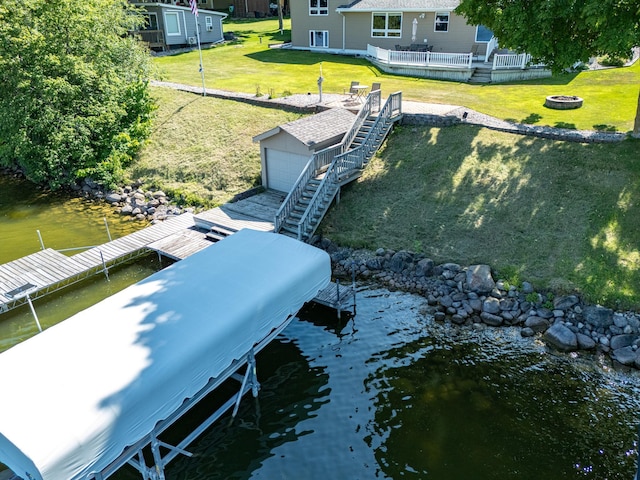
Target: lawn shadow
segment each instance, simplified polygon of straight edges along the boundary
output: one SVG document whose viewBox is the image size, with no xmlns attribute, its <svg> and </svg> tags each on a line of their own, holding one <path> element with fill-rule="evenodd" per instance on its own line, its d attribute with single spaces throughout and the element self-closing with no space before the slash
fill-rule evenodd
<svg viewBox="0 0 640 480">
<path fill-rule="evenodd" d="M 596 124 L 598 125 L 593 125 L 593 129 L 597 131 L 606 132 L 617 132 L 618 130 L 615 126 L 606 124 Z"/>
<path fill-rule="evenodd" d="M 465 265 L 484 263 L 491 265 L 499 274 L 502 269 L 514 271 L 540 288 L 556 285 L 578 285 L 590 300 L 613 306 L 639 306 L 640 292 L 640 235 L 634 221 L 640 214 L 640 167 L 634 165 L 633 146 L 628 141 L 617 144 L 582 144 L 493 132 L 479 127 L 463 125 L 438 129 L 424 126 L 403 126 L 389 137 L 385 146 L 367 168 L 372 169 L 355 184 L 344 189 L 340 204 L 332 211 L 323 225 L 328 236 L 336 236 L 339 242 L 360 242 L 360 246 L 412 249 L 413 245 L 421 245 L 423 253 L 438 263 L 451 261 Z"/>
<path fill-rule="evenodd" d="M 526 117 L 519 122 L 519 123 L 530 124 L 534 124 L 539 122 L 542 118 L 543 117 L 539 114 L 535 113 L 531 113 Z"/>
<path fill-rule="evenodd" d="M 550 77 L 527 80 L 519 80 L 501 83 L 501 85 L 530 85 L 534 86 L 547 85 L 566 85 L 572 82 L 581 72 L 564 72 L 566 73 L 556 74 Z"/>
<path fill-rule="evenodd" d="M 556 122 L 554 125 L 555 128 L 566 129 L 576 130 L 577 128 L 575 124 L 573 123 L 565 122 L 559 121 L 561 122 Z"/>
<path fill-rule="evenodd" d="M 245 56 L 254 60 L 265 63 L 275 63 L 301 65 L 313 65 L 322 62 L 329 62 L 339 64 L 364 66 L 371 65 L 367 60 L 358 58 L 311 52 L 303 52 L 279 49 L 269 49 L 248 54 Z"/>
</svg>

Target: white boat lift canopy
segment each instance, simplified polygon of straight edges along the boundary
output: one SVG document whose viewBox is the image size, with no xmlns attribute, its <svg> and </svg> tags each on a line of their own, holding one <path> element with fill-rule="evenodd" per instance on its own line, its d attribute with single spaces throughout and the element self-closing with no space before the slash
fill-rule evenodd
<svg viewBox="0 0 640 480">
<path fill-rule="evenodd" d="M 4 393 L 0 398 L 0 461 L 25 480 L 81 480 L 106 478 L 124 463 L 131 463 L 147 478 L 165 478 L 162 469 L 169 460 L 163 460 L 158 446 L 169 450 L 174 457 L 185 450 L 156 441 L 163 423 L 173 419 L 188 404 L 199 399 L 202 392 L 237 374 L 237 369 L 247 364 L 241 390 L 229 405 L 239 402 L 254 369 L 253 355 L 284 328 L 305 302 L 312 300 L 330 281 L 330 258 L 323 251 L 281 235 L 250 230 L 241 231 L 181 261 L 118 293 L 0 354 L 0 379 Z M 141 448 L 150 444 L 156 464 L 151 468 L 145 467 Z"/>
</svg>

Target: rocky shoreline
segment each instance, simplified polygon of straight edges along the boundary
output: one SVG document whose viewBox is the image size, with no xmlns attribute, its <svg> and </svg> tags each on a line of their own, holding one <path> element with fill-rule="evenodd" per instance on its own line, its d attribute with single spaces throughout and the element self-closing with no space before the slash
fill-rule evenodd
<svg viewBox="0 0 640 480">
<path fill-rule="evenodd" d="M 145 190 L 141 181 L 117 189 L 113 191 L 106 192 L 97 184 L 90 179 L 86 179 L 73 189 L 75 194 L 91 200 L 102 200 L 114 208 L 115 212 L 129 217 L 133 220 L 146 221 L 153 223 L 164 220 L 169 217 L 179 215 L 186 212 L 193 212 L 194 208 L 189 207 L 183 208 L 171 203 L 167 195 L 162 190 Z"/>
<path fill-rule="evenodd" d="M 586 304 L 577 294 L 555 295 L 551 292 L 536 292 L 529 282 L 516 286 L 495 278 L 489 265 L 473 265 L 465 267 L 454 263 L 437 264 L 422 254 L 404 250 L 397 251 L 380 248 L 376 252 L 340 247 L 326 238 L 316 237 L 312 243 L 330 254 L 335 276 L 351 278 L 355 270 L 356 278 L 376 282 L 392 290 L 400 290 L 418 294 L 426 298 L 429 307 L 423 313 L 433 315 L 436 321 L 469 326 L 486 325 L 491 327 L 517 326 L 524 337 L 539 335 L 547 345 L 562 352 L 589 351 L 610 357 L 614 365 L 640 369 L 640 315 L 634 312 L 616 312 L 603 306 Z"/>
<path fill-rule="evenodd" d="M 518 326 L 523 337 L 538 335 L 550 347 L 562 352 L 587 351 L 608 356 L 614 365 L 640 369 L 640 314 L 633 312 L 617 312 L 609 308 L 585 303 L 577 294 L 557 295 L 549 291 L 536 291 L 528 281 L 516 286 L 494 277 L 494 273 L 489 265 L 462 266 L 455 263 L 437 264 L 423 254 L 404 250 L 397 251 L 381 248 L 375 251 L 340 247 L 327 238 L 314 237 L 311 243 L 330 254 L 334 276 L 351 278 L 354 272 L 357 279 L 376 282 L 392 291 L 399 290 L 420 295 L 427 299 L 428 308 L 423 313 L 432 315 L 438 321 L 464 326 L 485 325 L 491 327 Z M 74 189 L 75 194 L 88 199 L 108 202 L 118 214 L 129 216 L 133 220 L 155 223 L 171 216 L 194 211 L 192 207 L 184 208 L 174 205 L 162 190 L 144 190 L 141 181 L 105 193 L 99 185 L 88 179 Z"/>
</svg>

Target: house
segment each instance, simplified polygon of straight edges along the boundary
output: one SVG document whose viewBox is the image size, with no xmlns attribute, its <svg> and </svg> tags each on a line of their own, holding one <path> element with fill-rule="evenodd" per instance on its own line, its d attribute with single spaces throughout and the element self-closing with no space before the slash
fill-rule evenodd
<svg viewBox="0 0 640 480">
<path fill-rule="evenodd" d="M 483 83 L 524 80 L 551 76 L 551 72 L 541 65 L 531 66 L 529 55 L 498 50 L 498 41 L 489 29 L 481 25 L 469 25 L 464 17 L 454 12 L 461 0 L 355 0 L 345 5 L 343 0 L 301 0 L 291 4 L 292 48 L 364 56 L 381 70 L 393 74 L 436 79 Z"/>
<path fill-rule="evenodd" d="M 306 0 L 291 3 L 292 46 L 297 48 L 322 49 L 338 53 L 366 54 L 368 45 L 395 51 L 396 45 L 409 48 L 411 44 L 427 47 L 433 52 L 462 53 L 476 52 L 483 55 L 493 35 L 486 27 L 469 25 L 464 18 L 454 12 L 461 0 L 355 0 L 348 4 L 341 0 Z"/>
<path fill-rule="evenodd" d="M 163 50 L 197 44 L 197 37 L 199 32 L 200 44 L 211 44 L 223 41 L 223 34 L 222 21 L 229 15 L 220 12 L 199 8 L 199 13 L 197 17 L 192 13 L 187 0 L 164 0 L 148 1 L 141 0 L 130 2 L 144 9 L 147 20 L 145 27 L 137 32 L 145 43 L 146 41 L 150 48 Z"/>
<path fill-rule="evenodd" d="M 328 147 L 339 143 L 347 132 L 352 126 L 356 118 L 355 114 L 346 109 L 336 108 L 281 125 L 254 137 L 252 141 L 260 143 L 262 171 L 262 184 L 265 188 L 285 192 L 289 192 L 313 154 Z"/>
</svg>

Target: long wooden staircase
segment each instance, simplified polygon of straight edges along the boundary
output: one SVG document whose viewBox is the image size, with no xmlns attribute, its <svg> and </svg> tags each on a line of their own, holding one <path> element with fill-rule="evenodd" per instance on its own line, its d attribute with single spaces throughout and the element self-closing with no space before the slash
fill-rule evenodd
<svg viewBox="0 0 640 480">
<path fill-rule="evenodd" d="M 316 230 L 342 186 L 358 178 L 369 161 L 381 145 L 394 123 L 402 117 L 401 107 L 402 101 L 401 92 L 391 94 L 381 109 L 381 93 L 378 89 L 369 94 L 352 127 L 343 138 L 342 142 L 314 154 L 307 164 L 285 200 L 276 214 L 273 230 L 307 242 Z"/>
</svg>

